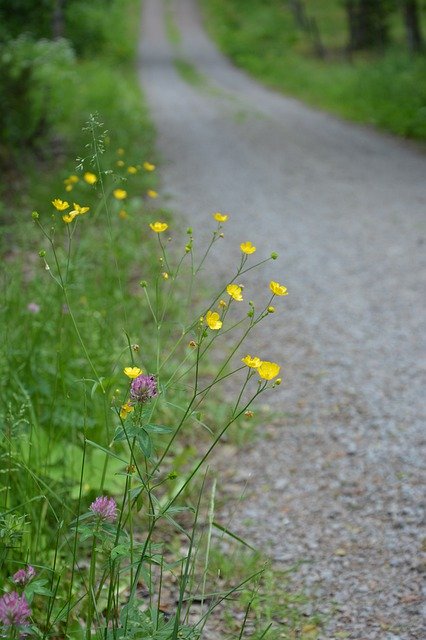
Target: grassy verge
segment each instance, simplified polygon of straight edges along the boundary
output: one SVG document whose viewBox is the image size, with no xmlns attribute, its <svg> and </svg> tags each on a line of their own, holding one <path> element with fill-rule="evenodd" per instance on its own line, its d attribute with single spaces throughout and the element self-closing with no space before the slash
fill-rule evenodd
<svg viewBox="0 0 426 640">
<path fill-rule="evenodd" d="M 257 637 L 304 637 L 308 631 L 296 607 L 281 621 L 277 607 L 266 606 L 272 589 L 281 605 L 284 597 L 258 557 L 238 555 L 242 543 L 213 523 L 213 498 L 204 513 L 202 490 L 207 484 L 201 471 L 211 451 L 236 420 L 245 418 L 245 393 L 236 398 L 233 406 L 216 408 L 233 373 L 253 400 L 273 386 L 278 369 L 270 362 L 258 380 L 252 367 L 241 364 L 241 326 L 246 332 L 268 316 L 267 308 L 275 294 L 268 289 L 258 307 L 244 306 L 237 284 L 228 296 L 225 286 L 203 302 L 204 287 L 196 281 L 208 256 L 199 253 L 192 231 L 174 230 L 170 213 L 155 209 L 154 135 L 128 55 L 114 51 L 116 44 L 99 56 L 82 56 L 70 73 L 68 116 L 58 124 L 55 152 L 22 159 L 21 170 L 12 172 L 14 188 L 2 191 L 2 239 L 0 377 L 1 418 L 0 423 L 0 634 L 11 639 L 27 633 L 43 639 L 55 637 L 85 640 L 92 638 L 199 639 L 207 619 L 216 613 L 229 638 L 241 637 L 246 627 Z M 124 32 L 136 46 L 137 2 L 120 3 L 132 28 Z M 236 329 L 235 346 L 227 339 L 218 350 L 226 355 L 222 361 L 208 357 L 222 339 L 221 325 L 228 336 Z M 235 280 L 244 274 L 250 252 L 236 255 Z M 227 218 L 217 213 L 211 243 L 222 242 L 222 224 Z M 230 555 L 240 557 L 238 572 L 231 571 Z M 9 606 L 16 613 L 12 621 L 6 615 Z M 154 375 L 148 381 L 139 367 Z M 237 611 L 241 623 L 236 626 L 233 612 Z M 230 363 L 237 356 L 236 370 Z"/>
<path fill-rule="evenodd" d="M 303 32 L 297 30 L 288 4 L 277 0 L 266 3 L 255 0 L 202 0 L 207 19 L 207 24 L 222 50 L 241 66 L 270 86 L 296 96 L 309 104 L 358 122 L 371 124 L 399 135 L 419 139 L 426 139 L 426 55 L 409 56 L 402 43 L 403 34 L 401 25 L 397 20 L 392 26 L 394 45 L 383 53 L 358 54 L 350 61 L 344 58 L 343 51 L 346 36 L 343 8 L 336 0 L 328 0 L 322 3 L 306 2 L 308 14 L 316 18 L 326 52 L 325 60 L 315 58 L 312 52 L 312 44 Z"/>
</svg>

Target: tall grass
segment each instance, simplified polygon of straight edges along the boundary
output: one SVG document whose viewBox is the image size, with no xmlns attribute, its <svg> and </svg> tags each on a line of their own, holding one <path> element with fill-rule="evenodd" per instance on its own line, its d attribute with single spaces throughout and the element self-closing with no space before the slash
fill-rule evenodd
<svg viewBox="0 0 426 640">
<path fill-rule="evenodd" d="M 13 638 L 28 632 L 39 637 L 102 638 L 198 638 L 212 610 L 243 587 L 237 584 L 225 589 L 206 580 L 214 519 L 211 500 L 205 560 L 201 558 L 203 472 L 205 462 L 231 425 L 248 410 L 255 398 L 279 384 L 279 365 L 247 354 L 244 344 L 253 328 L 275 311 L 271 302 L 288 294 L 283 284 L 265 282 L 257 303 L 247 302 L 241 284 L 246 272 L 277 256 L 263 256 L 257 261 L 252 243 L 228 248 L 235 253 L 235 270 L 210 299 L 202 300 L 200 279 L 215 266 L 209 262 L 210 248 L 223 240 L 227 214 L 214 213 L 210 246 L 202 250 L 192 229 L 180 234 L 165 219 L 155 220 L 147 195 L 144 202 L 133 189 L 132 176 L 154 173 L 152 163 L 128 157 L 124 149 L 117 149 L 114 166 L 103 163 L 109 137 L 98 117 L 92 116 L 84 130 L 88 138 L 85 157 L 80 160 L 81 173 L 71 174 L 41 211 L 33 211 L 32 222 L 39 231 L 38 256 L 13 255 L 3 282 L 1 382 L 3 415 L 0 448 L 2 476 L 0 535 L 2 539 L 0 565 L 5 593 L 0 599 L 0 619 L 4 637 Z M 213 424 L 203 416 L 203 407 L 210 396 L 222 397 L 234 376 L 238 381 L 232 402 L 219 423 Z M 209 434 L 186 461 L 180 456 L 187 431 Z M 168 531 L 184 535 L 184 549 L 170 557 L 167 548 Z M 164 613 L 160 593 L 174 584 L 176 606 Z M 199 477 L 197 493 L 187 491 Z M 211 360 L 213 351 L 223 355 Z"/>
</svg>

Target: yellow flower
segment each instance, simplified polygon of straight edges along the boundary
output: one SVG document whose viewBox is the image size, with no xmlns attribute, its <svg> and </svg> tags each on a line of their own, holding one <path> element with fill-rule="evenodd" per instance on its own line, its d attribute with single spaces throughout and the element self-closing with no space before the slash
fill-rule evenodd
<svg viewBox="0 0 426 640">
<path fill-rule="evenodd" d="M 149 198 L 156 199 L 158 197 L 158 193 L 154 190 L 150 189 L 147 191 L 147 195 Z"/>
<path fill-rule="evenodd" d="M 149 225 L 152 230 L 157 233 L 161 233 L 168 229 L 168 225 L 167 223 L 156 221 L 158 222 L 150 223 L 150 225 Z"/>
<path fill-rule="evenodd" d="M 82 207 L 79 205 L 73 202 L 74 210 L 77 214 L 77 215 L 81 215 L 84 214 L 89 211 L 90 207 L 86 206 L 87 207 Z"/>
<path fill-rule="evenodd" d="M 63 201 L 60 199 L 57 198 L 52 201 L 53 206 L 59 211 L 63 211 L 67 209 L 69 207 L 69 203 L 67 201 Z"/>
<path fill-rule="evenodd" d="M 169 279 L 169 274 L 166 272 L 162 272 L 162 276 L 164 280 L 165 278 L 165 280 Z"/>
<path fill-rule="evenodd" d="M 154 171 L 156 167 L 155 166 L 155 165 L 150 163 L 150 162 L 145 161 L 143 164 L 143 168 L 147 171 Z"/>
<path fill-rule="evenodd" d="M 209 310 L 206 315 L 205 320 L 210 329 L 215 330 L 219 330 L 222 326 L 222 322 L 218 313 L 217 312 L 213 312 Z"/>
<path fill-rule="evenodd" d="M 118 188 L 113 191 L 113 193 L 114 197 L 119 200 L 122 200 L 126 198 L 127 196 L 127 191 L 123 189 L 119 188 Z"/>
<path fill-rule="evenodd" d="M 252 357 L 251 355 L 246 355 L 242 360 L 242 362 L 248 366 L 248 367 L 256 369 L 259 368 L 262 363 L 262 361 L 257 357 L 256 356 Z"/>
<path fill-rule="evenodd" d="M 273 294 L 279 296 L 283 296 L 288 295 L 288 293 L 287 288 L 283 285 L 281 285 L 277 282 L 271 281 L 269 287 Z"/>
<path fill-rule="evenodd" d="M 223 308 L 227 307 L 227 303 L 222 299 L 220 300 L 219 301 L 218 306 Z"/>
<path fill-rule="evenodd" d="M 64 180 L 65 189 L 68 193 L 69 192 L 73 189 L 74 184 L 76 184 L 79 180 L 78 176 L 74 175 L 70 175 L 69 177 Z"/>
<path fill-rule="evenodd" d="M 71 223 L 75 218 L 78 214 L 76 211 L 72 211 L 68 214 L 66 214 L 62 216 L 63 221 L 67 224 Z"/>
<path fill-rule="evenodd" d="M 126 403 L 121 406 L 120 412 L 119 414 L 121 419 L 123 420 L 127 418 L 128 414 L 134 411 L 134 407 L 128 403 Z"/>
<path fill-rule="evenodd" d="M 92 185 L 96 183 L 98 179 L 96 175 L 90 172 L 85 172 L 83 176 L 83 178 L 88 184 Z"/>
<path fill-rule="evenodd" d="M 227 293 L 235 300 L 237 301 L 241 301 L 243 300 L 242 293 L 242 289 L 239 285 L 235 284 L 229 284 L 226 288 Z"/>
<path fill-rule="evenodd" d="M 116 163 L 116 165 L 119 167 L 123 167 L 125 165 L 124 161 L 120 159 L 120 161 L 119 159 Z"/>
<path fill-rule="evenodd" d="M 137 172 L 137 168 L 134 166 L 130 166 L 127 168 L 127 172 L 130 174 L 136 174 Z"/>
<path fill-rule="evenodd" d="M 249 241 L 243 243 L 241 243 L 240 246 L 241 251 L 246 254 L 251 254 L 255 252 L 256 251 L 256 247 L 252 245 L 253 244 Z"/>
<path fill-rule="evenodd" d="M 134 379 L 141 375 L 143 370 L 138 367 L 125 367 L 123 371 L 125 375 L 131 379 Z"/>
<path fill-rule="evenodd" d="M 267 380 L 271 380 L 279 374 L 280 370 L 280 366 L 275 363 L 266 361 L 262 361 L 258 369 L 259 376 L 263 379 Z"/>
<path fill-rule="evenodd" d="M 228 219 L 228 215 L 226 214 L 222 214 L 219 212 L 217 212 L 213 214 L 214 219 L 219 222 L 226 222 Z"/>
</svg>

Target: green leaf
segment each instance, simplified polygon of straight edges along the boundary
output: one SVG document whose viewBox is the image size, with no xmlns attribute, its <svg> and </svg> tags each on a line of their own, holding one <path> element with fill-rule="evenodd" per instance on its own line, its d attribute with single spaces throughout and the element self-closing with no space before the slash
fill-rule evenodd
<svg viewBox="0 0 426 640">
<path fill-rule="evenodd" d="M 143 426 L 148 432 L 157 433 L 170 433 L 174 431 L 174 428 L 165 425 L 147 424 Z"/>
<path fill-rule="evenodd" d="M 144 454 L 148 459 L 152 456 L 152 442 L 150 437 L 148 433 L 142 428 L 137 435 L 136 440 L 140 448 Z"/>
</svg>

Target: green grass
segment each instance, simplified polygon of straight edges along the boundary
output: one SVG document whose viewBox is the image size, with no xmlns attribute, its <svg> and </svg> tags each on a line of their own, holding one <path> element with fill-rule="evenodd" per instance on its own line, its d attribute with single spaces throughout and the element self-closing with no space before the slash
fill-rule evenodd
<svg viewBox="0 0 426 640">
<path fill-rule="evenodd" d="M 394 17 L 392 24 L 393 44 L 383 53 L 357 54 L 349 62 L 343 54 L 346 39 L 343 9 L 337 0 L 329 0 L 323 3 L 307 2 L 308 14 L 316 17 L 327 53 L 325 61 L 314 57 L 311 43 L 304 33 L 295 28 L 293 17 L 286 4 L 278 0 L 273 0 L 267 4 L 256 0 L 203 0 L 208 26 L 223 51 L 241 66 L 270 86 L 297 97 L 311 105 L 334 113 L 348 119 L 373 125 L 401 136 L 426 139 L 426 55 L 411 56 L 404 49 L 402 24 Z"/>
<path fill-rule="evenodd" d="M 156 175 L 142 164 L 154 160 L 154 132 L 128 52 L 136 50 L 138 2 L 116 0 L 125 13 L 112 12 L 128 25 L 117 25 L 117 33 L 130 35 L 124 51 L 114 53 L 116 44 L 106 42 L 102 55 L 79 58 L 65 92 L 69 110 L 41 155 L 20 156 L 18 164 L 10 170 L 0 201 L 2 255 L 0 322 L 0 592 L 18 590 L 10 576 L 30 562 L 38 575 L 24 590 L 33 612 L 34 633 L 40 638 L 65 637 L 75 640 L 90 639 L 92 627 L 109 640 L 115 637 L 112 625 L 125 625 L 129 615 L 133 637 L 147 637 L 154 622 L 160 638 L 198 638 L 198 631 L 185 626 L 182 613 L 187 601 L 197 600 L 199 581 L 214 592 L 207 609 L 223 598 L 228 601 L 228 638 L 238 637 L 232 611 L 245 612 L 257 637 L 296 637 L 304 616 L 297 611 L 300 596 L 296 595 L 284 636 L 279 628 L 278 609 L 270 605 L 270 594 L 276 594 L 280 606 L 294 596 L 281 592 L 272 572 L 261 572 L 263 561 L 256 555 L 241 556 L 237 576 L 228 570 L 234 563 L 221 548 L 212 552 L 212 566 L 206 561 L 205 522 L 199 515 L 204 479 L 196 479 L 210 450 L 239 417 L 229 439 L 242 447 L 252 436 L 252 424 L 242 408 L 242 395 L 232 408 L 222 401 L 231 371 L 230 331 L 244 323 L 247 329 L 268 315 L 265 309 L 247 313 L 249 307 L 218 307 L 218 292 L 206 295 L 207 287 L 195 281 L 198 252 L 196 232 L 174 229 L 172 213 L 156 208 L 147 191 L 156 187 Z M 122 369 L 131 363 L 156 374 L 161 391 L 157 400 L 137 407 L 122 427 L 118 413 L 130 390 Z M 87 507 L 99 495 L 116 496 L 121 519 L 115 525 L 96 522 Z M 226 345 L 221 345 L 221 363 L 209 353 L 223 337 L 198 320 L 209 308 L 218 308 L 226 325 Z M 68 225 L 51 203 L 56 198 L 91 209 Z M 170 620 L 154 607 L 156 589 L 164 583 L 173 592 Z M 236 372 L 257 397 L 262 386 L 248 370 Z M 168 221 L 171 233 L 156 236 L 148 225 L 155 220 Z M 243 272 L 246 257 L 236 254 L 236 279 Z M 221 225 L 213 224 L 212 242 L 221 241 Z M 70 192 L 63 183 L 71 174 L 79 178 Z M 96 187 L 84 180 L 84 171 L 97 174 Z M 125 202 L 113 197 L 116 187 L 128 192 Z M 169 530 L 165 537 L 156 529 L 158 521 Z M 155 445 L 160 461 L 158 465 L 150 447 Z M 178 272 L 184 284 L 176 285 Z"/>
</svg>

